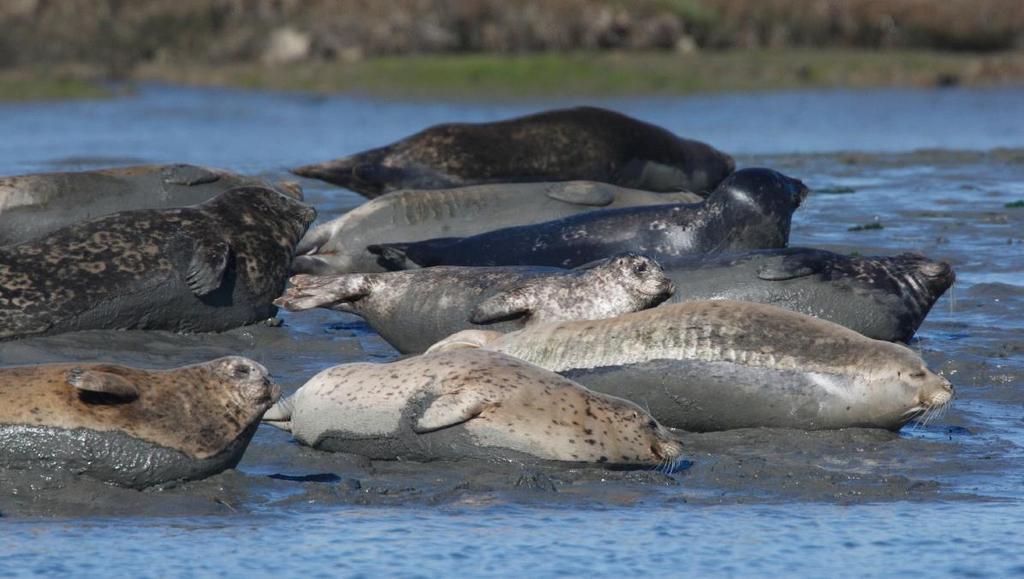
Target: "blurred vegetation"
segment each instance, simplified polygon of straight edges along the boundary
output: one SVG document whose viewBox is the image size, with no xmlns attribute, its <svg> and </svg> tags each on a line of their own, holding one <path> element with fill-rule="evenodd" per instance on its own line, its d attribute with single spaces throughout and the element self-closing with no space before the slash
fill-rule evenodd
<svg viewBox="0 0 1024 579">
<path fill-rule="evenodd" d="M 685 91 L 860 84 L 988 82 L 1016 81 L 1023 77 L 1024 0 L 145 0 L 1 0 L 0 11 L 0 95 L 38 92 L 12 82 L 10 71 L 21 71 L 24 85 L 35 71 L 40 87 L 69 92 L 84 81 L 146 78 L 318 90 L 408 91 L 428 94 L 445 87 L 516 93 Z"/>
</svg>

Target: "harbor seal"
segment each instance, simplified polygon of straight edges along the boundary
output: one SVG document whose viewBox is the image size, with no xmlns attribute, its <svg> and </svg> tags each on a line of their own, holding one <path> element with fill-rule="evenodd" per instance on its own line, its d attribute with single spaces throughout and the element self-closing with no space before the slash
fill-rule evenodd
<svg viewBox="0 0 1024 579">
<path fill-rule="evenodd" d="M 428 352 L 479 347 L 508 354 L 559 373 L 594 390 L 629 399 L 648 409 L 665 425 L 694 432 L 759 427 L 778 427 L 810 430 L 867 427 L 897 430 L 909 421 L 941 410 L 954 396 L 951 383 L 928 370 L 921 357 L 903 345 L 871 339 L 836 324 L 768 305 L 724 300 L 713 300 L 668 305 L 604 320 L 556 322 L 540 324 L 507 334 L 476 330 L 463 331 L 430 348 Z"/>
<path fill-rule="evenodd" d="M 37 238 L 74 223 L 125 210 L 170 208 L 198 204 L 230 189 L 241 186 L 267 186 L 302 201 L 302 189 L 296 184 L 283 182 L 272 186 L 262 180 L 221 170 L 185 164 L 149 165 L 115 168 L 93 171 L 44 173 L 0 177 L 0 245 L 10 245 Z"/>
<path fill-rule="evenodd" d="M 291 432 L 298 441 L 318 449 L 364 455 L 373 459 L 389 460 L 534 459 L 626 465 L 656 465 L 676 462 L 683 450 L 675 436 L 633 403 L 590 391 L 554 373 L 498 353 L 479 350 L 463 350 L 416 357 L 386 364 L 358 363 L 335 366 L 316 375 L 289 398 L 269 409 L 263 420 Z"/>
<path fill-rule="evenodd" d="M 127 211 L 66 227 L 37 240 L 0 248 L 0 340 L 89 329 L 159 329 L 183 332 L 219 331 L 273 317 L 277 309 L 270 302 L 284 290 L 293 249 L 316 214 L 312 208 L 268 188 L 241 187 L 225 192 L 206 202 L 187 208 Z"/>
<path fill-rule="evenodd" d="M 319 307 L 360 315 L 387 341 L 402 353 L 420 353 L 434 343 L 460 330 L 481 327 L 510 331 L 544 321 L 604 318 L 655 306 L 671 296 L 675 288 L 656 261 L 642 256 L 628 254 L 604 260 L 583 271 L 540 267 L 496 267 L 492 268 L 442 267 L 372 274 L 346 274 L 335 276 L 294 276 L 290 287 L 274 304 L 293 311 Z"/>
<path fill-rule="evenodd" d="M 324 163 L 300 167 L 292 170 L 296 175 L 318 179 L 347 188 L 370 198 L 398 189 L 435 189 L 487 183 L 585 180 L 602 181 L 625 187 L 661 192 L 678 191 L 707 192 L 734 170 L 735 164 L 730 156 L 704 143 L 680 138 L 666 130 L 613 111 L 594 107 L 579 107 L 548 111 L 492 123 L 454 123 L 434 126 L 390 145 Z"/>
<path fill-rule="evenodd" d="M 874 339 L 906 342 L 911 339 L 935 303 L 954 282 L 955 274 L 949 263 L 932 261 L 920 255 L 907 253 L 891 257 L 875 256 L 847 256 L 823 250 L 804 248 L 785 248 L 735 253 L 667 258 L 662 261 L 666 273 L 675 283 L 677 290 L 667 303 L 713 299 L 723 299 L 770 304 L 837 323 Z"/>
<path fill-rule="evenodd" d="M 787 246 L 792 215 L 809 192 L 803 183 L 772 170 L 753 168 L 738 171 L 727 177 L 703 203 L 626 208 L 587 213 L 544 223 L 502 229 L 464 238 L 442 238 L 417 242 L 370 245 L 367 250 L 379 256 L 380 265 L 392 270 L 441 265 L 538 265 L 574 267 L 621 252 L 632 251 L 659 259 L 686 254 L 783 247 Z"/>
<path fill-rule="evenodd" d="M 307 233 L 297 248 L 297 255 L 292 266 L 294 272 L 318 274 L 363 273 L 386 271 L 377 263 L 377 257 L 366 250 L 368 245 L 400 240 L 417 241 L 446 236 L 466 236 L 506 227 L 543 222 L 595 210 L 670 203 L 691 203 L 700 201 L 700 197 L 691 193 L 655 193 L 619 187 L 610 184 L 590 181 L 572 181 L 552 183 L 521 183 L 478 185 L 451 189 L 395 191 L 374 199 L 332 221 L 319 225 Z"/>
<path fill-rule="evenodd" d="M 413 267 L 439 265 L 545 265 L 573 267 L 617 253 L 632 251 L 660 259 L 684 254 L 784 247 L 790 238 L 790 225 L 793 215 L 808 193 L 804 183 L 772 169 L 741 169 L 728 176 L 704 202 L 691 205 L 661 205 L 603 210 L 532 225 L 524 225 L 464 238 L 443 238 L 411 243 L 392 243 L 372 245 L 367 248 L 389 270 L 408 270 Z"/>
<path fill-rule="evenodd" d="M 0 368 L 0 468 L 41 470 L 51 474 L 56 469 L 132 488 L 142 488 L 171 481 L 202 479 L 237 465 L 264 412 L 278 399 L 279 391 L 264 367 L 250 359 L 234 356 L 169 370 L 146 370 L 110 364 L 61 364 Z"/>
</svg>

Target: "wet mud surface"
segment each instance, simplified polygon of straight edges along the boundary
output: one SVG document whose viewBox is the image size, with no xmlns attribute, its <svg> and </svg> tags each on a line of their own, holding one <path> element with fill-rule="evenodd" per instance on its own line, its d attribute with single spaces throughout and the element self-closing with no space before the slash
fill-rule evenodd
<svg viewBox="0 0 1024 579">
<path fill-rule="evenodd" d="M 292 441 L 287 433 L 261 426 L 239 467 L 203 481 L 173 484 L 138 492 L 55 473 L 0 471 L 0 512 L 5 516 L 237 515 L 344 505 L 508 505 L 589 506 L 829 503 L 841 505 L 884 502 L 999 502 L 1020 500 L 1020 475 L 1024 468 L 1024 304 L 1024 210 L 1006 206 L 1024 197 L 1024 152 L 1001 149 L 987 153 L 929 152 L 878 155 L 850 154 L 739 157 L 740 166 L 767 165 L 804 179 L 815 192 L 795 216 L 791 244 L 867 254 L 914 250 L 952 263 L 958 275 L 957 285 L 938 302 L 911 345 L 956 386 L 958 395 L 949 412 L 896 433 L 863 429 L 824 432 L 760 429 L 683 435 L 687 460 L 670 473 L 649 470 L 615 471 L 592 466 L 482 461 L 419 463 L 377 461 L 308 449 Z M 347 362 L 393 360 L 399 356 L 356 316 L 318 310 L 293 314 L 281 312 L 282 325 L 255 325 L 220 334 L 181 335 L 159 332 L 83 332 L 0 344 L 0 365 L 66 361 L 109 361 L 151 367 L 168 367 L 230 354 L 246 355 L 266 365 L 288 394 L 324 367 Z M 329 220 L 358 204 L 360 198 L 307 180 L 307 198 L 318 206 L 321 220 Z"/>
</svg>

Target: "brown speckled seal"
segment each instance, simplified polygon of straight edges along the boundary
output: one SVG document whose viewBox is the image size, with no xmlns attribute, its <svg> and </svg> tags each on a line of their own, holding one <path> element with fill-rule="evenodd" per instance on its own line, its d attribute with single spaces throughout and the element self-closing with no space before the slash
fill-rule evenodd
<svg viewBox="0 0 1024 579">
<path fill-rule="evenodd" d="M 57 364 L 0 368 L 0 468 L 63 470 L 123 485 L 139 488 L 173 480 L 202 478 L 236 465 L 263 414 L 276 400 L 280 392 L 263 366 L 245 358 L 233 356 L 169 370 L 147 370 L 109 364 Z"/>
<path fill-rule="evenodd" d="M 0 340 L 88 329 L 160 329 L 176 331 L 218 331 L 268 318 L 276 313 L 271 301 L 283 290 L 294 248 L 316 214 L 312 208 L 268 188 L 236 188 L 197 206 L 173 209 L 127 211 L 70 226 L 36 240 L 0 249 Z"/>
<path fill-rule="evenodd" d="M 437 125 L 390 145 L 329 162 L 295 168 L 293 172 L 301 176 L 319 179 L 350 189 L 370 198 L 399 189 L 434 189 L 486 183 L 584 180 L 603 181 L 626 187 L 656 191 L 709 191 L 734 170 L 735 164 L 731 157 L 704 143 L 680 138 L 666 130 L 613 111 L 593 106 L 548 111 L 492 123 L 457 123 Z"/>
</svg>

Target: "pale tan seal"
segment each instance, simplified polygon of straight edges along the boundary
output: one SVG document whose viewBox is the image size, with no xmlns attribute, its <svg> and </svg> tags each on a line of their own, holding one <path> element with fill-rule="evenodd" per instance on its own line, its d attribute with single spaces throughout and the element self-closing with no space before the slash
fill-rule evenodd
<svg viewBox="0 0 1024 579">
<path fill-rule="evenodd" d="M 722 300 L 673 304 L 603 320 L 557 322 L 537 325 L 507 334 L 475 330 L 463 331 L 433 346 L 428 352 L 480 347 L 508 354 L 564 375 L 592 389 L 631 400 L 651 409 L 652 415 L 670 427 L 699 431 L 752 427 L 781 427 L 816 429 L 859 427 L 898 429 L 911 420 L 940 410 L 953 398 L 952 384 L 929 370 L 919 355 L 903 345 L 867 338 L 840 325 L 768 305 Z"/>
<path fill-rule="evenodd" d="M 148 370 L 109 364 L 55 364 L 0 368 L 0 468 L 60 470 L 130 487 L 140 488 L 175 480 L 203 478 L 237 465 L 264 412 L 278 399 L 279 390 L 263 366 L 246 358 L 234 356 L 168 370 Z"/>
<path fill-rule="evenodd" d="M 387 364 L 356 363 L 332 367 L 316 375 L 292 396 L 270 409 L 264 420 L 290 431 L 301 442 L 319 449 L 360 454 L 378 459 L 453 460 L 464 458 L 493 459 L 535 459 L 634 465 L 670 464 L 678 459 L 683 449 L 676 437 L 633 403 L 592 392 L 563 377 L 502 354 L 480 350 L 464 350 L 421 356 Z"/>
</svg>

